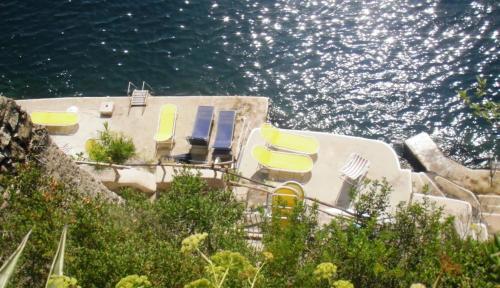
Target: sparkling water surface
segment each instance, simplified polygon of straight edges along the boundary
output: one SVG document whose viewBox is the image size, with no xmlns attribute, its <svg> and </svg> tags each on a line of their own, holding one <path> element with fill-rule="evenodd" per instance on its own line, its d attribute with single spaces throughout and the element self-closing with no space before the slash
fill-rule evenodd
<svg viewBox="0 0 500 288">
<path fill-rule="evenodd" d="M 0 93 L 18 99 L 44 97 L 124 95 L 129 80 L 139 84 L 143 79 L 153 87 L 155 95 L 261 95 L 271 98 L 271 120 L 281 127 L 331 132 L 383 140 L 391 143 L 400 151 L 402 141 L 422 131 L 430 133 L 449 156 L 469 165 L 480 167 L 491 153 L 500 154 L 494 139 L 498 133 L 485 121 L 477 118 L 456 98 L 456 89 L 470 87 L 478 74 L 488 79 L 490 98 L 500 102 L 500 1 L 431 1 L 379 0 L 353 1 L 325 0 L 321 1 L 261 0 L 242 1 L 232 0 L 137 1 L 73 0 L 60 1 L 52 0 L 0 0 Z"/>
</svg>

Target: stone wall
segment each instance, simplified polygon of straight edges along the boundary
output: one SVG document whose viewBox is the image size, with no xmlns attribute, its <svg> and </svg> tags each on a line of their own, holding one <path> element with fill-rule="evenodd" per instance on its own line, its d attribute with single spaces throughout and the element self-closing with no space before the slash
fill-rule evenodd
<svg viewBox="0 0 500 288">
<path fill-rule="evenodd" d="M 79 168 L 70 157 L 65 154 L 52 142 L 46 129 L 38 125 L 32 124 L 28 114 L 24 111 L 13 100 L 0 96 L 0 173 L 15 171 L 17 165 L 30 161 L 36 161 L 46 172 L 57 180 L 63 182 L 71 189 L 84 196 L 96 197 L 100 197 L 107 200 L 119 202 L 122 201 L 121 197 L 109 190 L 89 173 Z"/>
</svg>

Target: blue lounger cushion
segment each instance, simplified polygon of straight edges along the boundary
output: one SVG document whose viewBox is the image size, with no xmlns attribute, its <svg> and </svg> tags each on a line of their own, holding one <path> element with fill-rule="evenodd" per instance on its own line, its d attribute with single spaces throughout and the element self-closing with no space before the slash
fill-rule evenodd
<svg viewBox="0 0 500 288">
<path fill-rule="evenodd" d="M 212 124 L 214 111 L 214 106 L 199 106 L 197 112 L 195 122 L 191 136 L 192 137 L 187 138 L 191 145 L 208 146 Z"/>
<path fill-rule="evenodd" d="M 220 111 L 219 113 L 216 138 L 213 146 L 214 150 L 227 151 L 231 150 L 235 124 L 236 112 L 234 111 Z"/>
</svg>

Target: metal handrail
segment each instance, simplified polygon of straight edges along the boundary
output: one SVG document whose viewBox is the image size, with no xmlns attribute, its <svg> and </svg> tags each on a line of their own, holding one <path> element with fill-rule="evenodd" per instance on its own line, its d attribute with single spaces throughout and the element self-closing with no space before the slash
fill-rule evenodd
<svg viewBox="0 0 500 288">
<path fill-rule="evenodd" d="M 143 91 L 146 85 L 150 90 L 151 91 L 155 91 L 154 90 L 151 85 L 150 85 L 145 81 L 143 81 L 142 85 L 142 89 Z M 152 94 L 151 92 L 149 93 Z"/>
<path fill-rule="evenodd" d="M 127 91 L 127 96 L 131 96 L 131 86 L 135 88 L 136 90 L 137 88 L 137 87 L 133 82 L 129 81 Z"/>
</svg>

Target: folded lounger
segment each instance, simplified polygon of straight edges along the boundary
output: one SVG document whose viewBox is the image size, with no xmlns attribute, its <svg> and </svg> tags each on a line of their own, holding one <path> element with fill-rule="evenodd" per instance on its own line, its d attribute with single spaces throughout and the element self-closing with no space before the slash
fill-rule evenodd
<svg viewBox="0 0 500 288">
<path fill-rule="evenodd" d="M 156 143 L 157 147 L 164 144 L 169 145 L 173 145 L 175 132 L 177 112 L 177 106 L 171 104 L 167 104 L 160 107 L 160 112 L 157 132 L 155 138 Z"/>
<path fill-rule="evenodd" d="M 279 129 L 275 127 L 268 123 L 264 123 L 261 127 L 260 131 L 263 138 L 264 138 L 268 145 L 275 147 L 275 148 L 292 152 L 311 155 L 318 153 L 319 147 L 319 143 L 317 139 L 313 137 L 296 134 L 287 132 Z"/>
<path fill-rule="evenodd" d="M 259 165 L 263 166 L 268 169 L 272 170 L 296 173 L 307 173 L 311 171 L 313 167 L 313 161 L 309 156 L 292 153 L 283 152 L 271 150 L 264 146 L 258 145 L 259 146 L 254 146 L 251 153 L 253 158 L 258 161 Z"/>
<path fill-rule="evenodd" d="M 34 124 L 42 125 L 49 127 L 64 127 L 73 126 L 79 123 L 79 119 L 78 114 L 74 112 L 61 112 L 43 111 L 45 112 L 39 111 L 35 111 L 30 114 L 31 119 Z"/>
<path fill-rule="evenodd" d="M 199 106 L 197 112 L 195 122 L 193 129 L 192 134 L 188 139 L 189 143 L 192 145 L 204 146 L 208 146 L 209 142 L 211 129 L 212 125 L 214 110 L 214 106 Z"/>
<path fill-rule="evenodd" d="M 220 111 L 218 117 L 217 132 L 214 145 L 213 146 L 214 150 L 218 152 L 222 152 L 227 153 L 231 151 L 232 146 L 235 123 L 236 113 L 235 111 Z"/>
<path fill-rule="evenodd" d="M 291 214 L 292 210 L 296 205 L 298 201 L 302 201 L 304 200 L 294 188 L 287 186 L 281 186 L 274 189 L 272 193 L 268 197 L 267 202 L 268 216 L 278 211 L 284 219 Z"/>
</svg>

